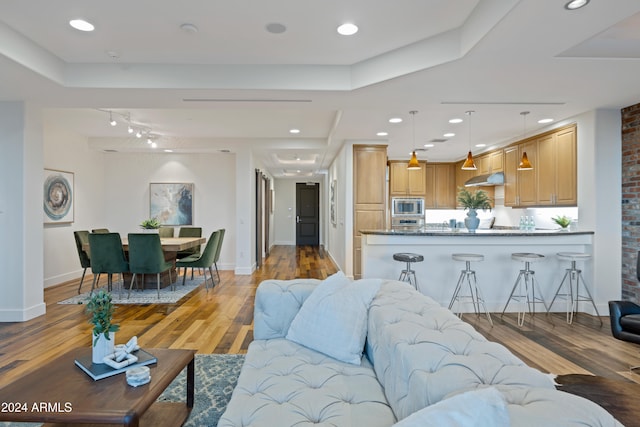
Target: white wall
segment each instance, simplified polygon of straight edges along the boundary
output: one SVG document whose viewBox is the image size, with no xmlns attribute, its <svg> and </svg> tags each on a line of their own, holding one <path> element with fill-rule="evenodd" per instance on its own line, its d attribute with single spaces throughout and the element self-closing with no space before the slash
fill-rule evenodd
<svg viewBox="0 0 640 427">
<path fill-rule="evenodd" d="M 186 154 L 164 153 L 151 154 L 129 153 L 104 153 L 104 190 L 102 196 L 105 201 L 104 212 L 104 223 L 94 224 L 91 228 L 105 227 L 122 234 L 139 231 L 139 223 L 149 217 L 149 184 L 165 182 L 188 182 L 194 184 L 193 213 L 194 225 L 202 227 L 204 237 L 208 238 L 213 231 L 222 228 L 226 230 L 219 263 L 219 269 L 235 269 L 236 215 L 236 189 L 233 178 L 235 174 L 235 162 L 233 154 Z"/>
<path fill-rule="evenodd" d="M 0 270 L 4 276 L 0 283 L 0 321 L 25 321 L 43 314 L 45 309 L 42 280 L 43 271 L 42 236 L 42 167 L 43 163 L 42 116 L 39 108 L 19 102 L 0 102 L 0 188 L 0 236 L 2 243 L 0 250 Z"/>
<path fill-rule="evenodd" d="M 103 153 L 89 149 L 86 138 L 58 127 L 54 122 L 47 120 L 45 115 L 44 150 L 44 162 L 45 168 L 68 171 L 74 173 L 74 222 L 69 224 L 44 225 L 44 286 L 47 287 L 80 277 L 82 271 L 77 254 L 73 233 L 77 230 L 89 230 L 100 227 L 106 223 Z"/>
</svg>

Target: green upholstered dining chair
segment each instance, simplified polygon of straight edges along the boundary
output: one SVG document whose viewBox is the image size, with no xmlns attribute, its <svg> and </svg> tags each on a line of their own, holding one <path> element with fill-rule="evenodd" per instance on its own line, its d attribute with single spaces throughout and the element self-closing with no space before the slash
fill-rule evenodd
<svg viewBox="0 0 640 427">
<path fill-rule="evenodd" d="M 181 227 L 178 233 L 178 237 L 202 237 L 202 227 Z M 188 257 L 192 255 L 199 255 L 201 251 L 201 247 L 202 246 L 199 245 L 177 252 L 177 259 L 180 259 Z M 193 279 L 193 267 L 191 273 L 191 279 Z M 183 272 L 184 275 L 186 275 L 187 268 Z"/>
<path fill-rule="evenodd" d="M 217 277 L 219 282 L 221 281 L 217 265 L 218 260 L 219 261 L 221 250 L 222 244 L 224 237 L 225 233 L 225 229 L 220 229 L 220 236 L 218 242 L 218 246 L 215 252 L 214 263 L 215 268 Z"/>
<path fill-rule="evenodd" d="M 160 239 L 159 234 L 155 233 L 130 233 L 128 236 L 129 260 L 129 270 L 133 275 L 129 289 L 128 297 L 129 297 L 138 274 L 142 275 L 142 282 L 144 285 L 144 274 L 156 274 L 157 280 L 158 298 L 160 298 L 161 273 L 168 270 L 172 289 L 173 289 L 173 282 L 171 278 L 171 269 L 173 266 L 172 262 L 165 261 Z"/>
<path fill-rule="evenodd" d="M 218 243 L 222 232 L 218 230 L 212 233 L 202 253 L 200 254 L 195 254 L 185 258 L 181 259 L 176 262 L 176 267 L 181 268 L 185 268 L 185 273 L 187 268 L 200 268 L 204 269 L 205 283 L 205 287 L 208 291 L 206 272 L 208 268 L 212 283 L 212 289 L 215 284 L 212 268 L 215 259 L 216 251 L 219 247 Z M 185 283 L 186 273 L 183 276 L 183 286 Z"/>
<path fill-rule="evenodd" d="M 108 280 L 108 290 L 112 292 L 112 278 L 113 274 L 120 274 L 120 279 L 124 285 L 123 273 L 129 271 L 129 266 L 124 253 L 120 236 L 118 233 L 90 233 L 88 236 L 90 251 L 91 267 L 94 277 L 90 294 L 92 294 L 96 284 L 96 280 L 101 273 L 107 274 Z M 122 291 L 122 285 L 119 290 Z"/>
<path fill-rule="evenodd" d="M 96 233 L 103 234 L 111 232 L 106 228 L 101 228 L 97 229 L 92 229 L 92 233 Z"/>
<path fill-rule="evenodd" d="M 166 227 L 162 226 L 164 227 L 160 227 L 159 232 L 159 236 L 162 238 L 168 237 L 169 238 L 173 238 L 174 236 L 174 227 Z"/>
<path fill-rule="evenodd" d="M 91 264 L 90 257 L 89 253 L 83 249 L 83 246 L 89 244 L 89 232 L 86 230 L 81 230 L 79 231 L 74 231 L 74 237 L 79 258 L 80 263 L 83 270 L 81 280 L 78 289 L 78 294 L 80 294 L 83 283 L 87 269 L 91 268 Z M 99 283 L 99 274 L 97 279 Z"/>
</svg>

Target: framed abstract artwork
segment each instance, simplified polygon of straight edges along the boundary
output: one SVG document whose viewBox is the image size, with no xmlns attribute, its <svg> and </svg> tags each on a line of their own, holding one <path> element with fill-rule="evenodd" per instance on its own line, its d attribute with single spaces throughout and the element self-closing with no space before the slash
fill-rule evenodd
<svg viewBox="0 0 640 427">
<path fill-rule="evenodd" d="M 193 207 L 194 183 L 150 183 L 150 217 L 158 219 L 162 225 L 193 225 Z"/>
<path fill-rule="evenodd" d="M 44 224 L 51 224 L 72 223 L 74 220 L 74 173 L 70 172 L 51 169 L 44 169 L 43 200 L 43 207 L 44 211 L 43 220 Z"/>
</svg>

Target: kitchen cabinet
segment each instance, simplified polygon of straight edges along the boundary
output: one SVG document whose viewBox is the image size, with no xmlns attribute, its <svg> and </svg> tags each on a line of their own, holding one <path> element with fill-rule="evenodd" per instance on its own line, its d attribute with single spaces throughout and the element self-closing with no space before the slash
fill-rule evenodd
<svg viewBox="0 0 640 427">
<path fill-rule="evenodd" d="M 361 241 L 362 237 L 359 230 L 364 229 L 385 229 L 387 214 L 386 178 L 387 164 L 387 145 L 353 145 L 353 183 L 354 187 L 353 226 L 353 274 L 356 279 L 361 278 Z"/>
<path fill-rule="evenodd" d="M 420 162 L 420 169 L 414 170 L 407 169 L 407 161 L 389 161 L 389 178 L 390 196 L 401 196 L 424 197 L 426 192 L 426 166 L 425 162 Z"/>
<path fill-rule="evenodd" d="M 575 127 L 570 127 L 538 139 L 538 154 L 539 171 L 537 175 L 538 201 L 539 205 L 548 206 L 571 206 L 577 204 L 576 166 L 577 160 L 576 133 Z"/>
<path fill-rule="evenodd" d="M 464 183 L 475 176 L 479 175 L 478 171 L 468 170 L 462 170 L 461 168 L 464 162 L 464 159 L 454 164 L 455 174 L 454 200 L 456 208 L 463 208 L 459 204 L 457 200 L 457 195 L 459 191 L 460 187 L 464 187 Z M 494 200 L 495 192 L 495 187 L 491 186 L 482 186 L 478 187 L 472 187 L 467 189 L 474 191 L 477 189 L 481 189 L 486 192 L 491 200 Z M 500 163 L 502 163 L 502 150 L 500 150 Z M 478 165 L 476 162 L 476 168 Z"/>
<path fill-rule="evenodd" d="M 450 163 L 442 163 L 438 164 L 435 163 L 431 164 L 427 164 L 425 169 L 426 175 L 425 209 L 453 209 L 456 205 L 456 186 L 454 164 Z"/>
<path fill-rule="evenodd" d="M 505 206 L 519 207 L 532 206 L 577 206 L 577 158 L 576 125 L 571 125 L 526 140 L 522 142 L 504 149 L 505 197 Z M 517 167 L 524 151 L 535 169 L 527 171 L 518 171 Z"/>
<path fill-rule="evenodd" d="M 503 150 L 501 149 L 496 151 L 481 155 L 474 158 L 474 163 L 476 164 L 477 170 L 473 176 L 484 175 L 498 172 L 502 172 L 504 170 L 503 165 Z"/>
</svg>

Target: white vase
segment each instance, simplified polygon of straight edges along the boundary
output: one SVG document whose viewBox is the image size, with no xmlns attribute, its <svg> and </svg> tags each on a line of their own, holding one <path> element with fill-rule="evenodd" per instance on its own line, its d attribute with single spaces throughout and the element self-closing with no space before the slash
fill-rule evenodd
<svg viewBox="0 0 640 427">
<path fill-rule="evenodd" d="M 115 332 L 110 332 L 108 341 L 103 334 L 98 335 L 97 343 L 95 335 L 91 334 L 92 340 L 92 362 L 95 364 L 102 364 L 104 357 L 113 354 L 115 350 Z"/>
<path fill-rule="evenodd" d="M 159 229 L 150 229 L 142 228 L 142 233 L 153 234 L 157 234 L 159 233 Z"/>
</svg>

